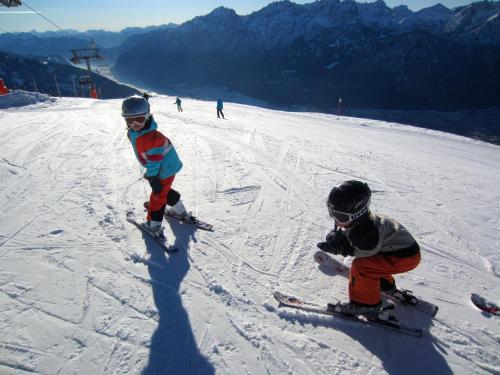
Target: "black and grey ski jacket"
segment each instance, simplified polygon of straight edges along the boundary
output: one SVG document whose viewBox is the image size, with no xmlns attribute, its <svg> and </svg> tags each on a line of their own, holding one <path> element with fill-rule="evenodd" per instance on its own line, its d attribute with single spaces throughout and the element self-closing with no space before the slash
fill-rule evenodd
<svg viewBox="0 0 500 375">
<path fill-rule="evenodd" d="M 370 213 L 367 218 L 351 227 L 345 229 L 344 233 L 347 237 L 349 244 L 353 247 L 354 257 L 367 257 L 382 253 L 383 255 L 401 257 L 401 258 L 410 257 L 417 254 L 420 250 L 418 243 L 403 225 L 388 217 L 381 215 Z"/>
</svg>

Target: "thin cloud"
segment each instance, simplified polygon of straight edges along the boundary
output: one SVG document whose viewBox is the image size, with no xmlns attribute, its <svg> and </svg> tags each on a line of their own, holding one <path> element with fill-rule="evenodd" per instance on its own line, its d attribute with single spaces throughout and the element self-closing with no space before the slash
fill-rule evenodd
<svg viewBox="0 0 500 375">
<path fill-rule="evenodd" d="M 36 12 L 30 11 L 11 11 L 13 12 L 0 11 L 0 14 L 36 14 Z"/>
</svg>

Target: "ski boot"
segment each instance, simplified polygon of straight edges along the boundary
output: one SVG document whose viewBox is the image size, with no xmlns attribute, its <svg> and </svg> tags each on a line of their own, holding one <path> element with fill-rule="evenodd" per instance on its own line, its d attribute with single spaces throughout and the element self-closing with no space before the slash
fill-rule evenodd
<svg viewBox="0 0 500 375">
<path fill-rule="evenodd" d="M 360 304 L 353 302 L 340 302 L 336 304 L 328 303 L 326 308 L 330 311 L 341 314 L 351 316 L 363 316 L 370 320 L 379 320 L 384 321 L 393 320 L 394 318 L 389 314 L 388 310 L 393 310 L 395 305 L 389 304 L 383 307 L 382 303 L 372 306 L 368 306 Z"/>
<path fill-rule="evenodd" d="M 163 230 L 162 223 L 158 221 L 147 221 L 143 223 L 142 222 L 141 226 L 155 237 L 159 239 L 163 242 L 165 242 L 166 238 L 163 232 Z"/>
<path fill-rule="evenodd" d="M 183 204 L 181 200 L 179 200 L 174 206 L 170 207 L 166 210 L 166 216 L 170 216 L 175 218 L 181 221 L 182 222 L 190 224 L 196 224 L 196 218 L 190 213 L 192 212 L 187 212 L 187 211 Z"/>
</svg>

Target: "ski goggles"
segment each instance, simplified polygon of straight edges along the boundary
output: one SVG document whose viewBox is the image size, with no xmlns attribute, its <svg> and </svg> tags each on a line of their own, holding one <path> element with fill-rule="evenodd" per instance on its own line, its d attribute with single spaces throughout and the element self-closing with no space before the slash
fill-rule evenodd
<svg viewBox="0 0 500 375">
<path fill-rule="evenodd" d="M 328 209 L 330 217 L 332 217 L 340 224 L 346 224 L 351 222 L 357 219 L 363 215 L 368 212 L 368 211 L 370 200 L 368 200 L 364 206 L 361 209 L 354 213 L 350 213 L 339 211 L 334 209 L 333 205 L 328 204 Z"/>
<path fill-rule="evenodd" d="M 146 122 L 146 115 L 138 115 L 140 116 L 125 117 L 125 120 L 128 127 L 132 126 L 134 123 L 135 122 L 141 125 Z"/>
</svg>

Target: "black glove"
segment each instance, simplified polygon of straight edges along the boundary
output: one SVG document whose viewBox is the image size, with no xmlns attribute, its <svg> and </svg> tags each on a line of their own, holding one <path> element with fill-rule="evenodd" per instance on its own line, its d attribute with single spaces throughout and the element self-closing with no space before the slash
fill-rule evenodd
<svg viewBox="0 0 500 375">
<path fill-rule="evenodd" d="M 323 243 L 326 245 L 322 245 L 325 249 L 321 248 L 319 244 L 324 244 L 322 243 L 318 244 L 318 247 L 324 251 L 334 254 L 339 254 L 343 256 L 354 255 L 354 248 L 353 248 L 344 232 L 338 229 L 330 232 L 326 237 L 326 242 Z"/>
<path fill-rule="evenodd" d="M 163 187 L 160 180 L 159 176 L 155 176 L 147 177 L 145 175 L 145 177 L 149 182 L 151 187 L 154 194 L 158 194 L 162 191 Z"/>
<path fill-rule="evenodd" d="M 335 254 L 339 254 L 338 250 L 333 248 L 326 242 L 321 242 L 317 244 L 317 247 L 321 250 L 325 252 Z"/>
</svg>

